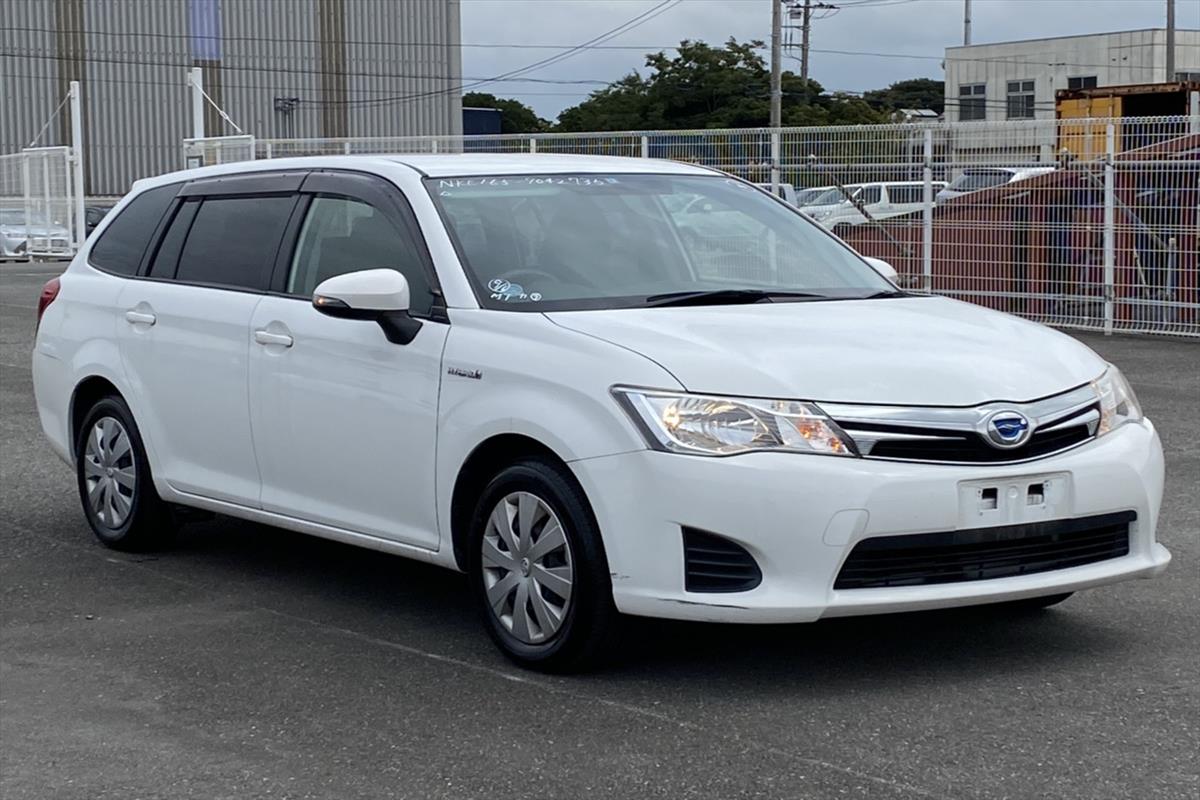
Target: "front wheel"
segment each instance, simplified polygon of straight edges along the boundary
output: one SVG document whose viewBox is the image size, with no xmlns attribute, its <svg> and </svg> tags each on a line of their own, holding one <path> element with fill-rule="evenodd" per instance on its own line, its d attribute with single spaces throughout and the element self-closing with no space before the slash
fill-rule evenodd
<svg viewBox="0 0 1200 800">
<path fill-rule="evenodd" d="M 96 537 L 106 546 L 121 550 L 145 550 L 161 545 L 169 539 L 175 527 L 167 506 L 159 497 L 154 487 L 150 469 L 140 435 L 128 406 L 118 396 L 109 396 L 97 401 L 85 416 L 76 444 L 76 468 L 79 494 L 85 515 Z"/>
<path fill-rule="evenodd" d="M 490 637 L 510 659 L 525 667 L 546 671 L 573 671 L 591 666 L 600 658 L 615 629 L 618 615 L 612 600 L 611 580 L 599 531 L 582 491 L 565 467 L 544 458 L 528 458 L 504 469 L 490 481 L 479 500 L 472 522 L 468 569 L 483 620 Z"/>
</svg>

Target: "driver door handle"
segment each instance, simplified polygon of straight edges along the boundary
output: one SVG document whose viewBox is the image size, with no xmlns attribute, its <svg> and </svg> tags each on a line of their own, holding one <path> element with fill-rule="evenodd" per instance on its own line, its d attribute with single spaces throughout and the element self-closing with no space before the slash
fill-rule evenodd
<svg viewBox="0 0 1200 800">
<path fill-rule="evenodd" d="M 294 341 L 292 336 L 284 334 L 272 333 L 264 329 L 259 329 L 254 332 L 254 338 L 257 343 L 264 345 L 273 345 L 285 347 L 291 347 Z"/>
<path fill-rule="evenodd" d="M 154 325 L 156 321 L 156 317 L 153 313 L 143 312 L 135 310 L 129 310 L 125 312 L 125 317 L 128 322 L 134 324 L 144 324 L 150 326 Z"/>
</svg>

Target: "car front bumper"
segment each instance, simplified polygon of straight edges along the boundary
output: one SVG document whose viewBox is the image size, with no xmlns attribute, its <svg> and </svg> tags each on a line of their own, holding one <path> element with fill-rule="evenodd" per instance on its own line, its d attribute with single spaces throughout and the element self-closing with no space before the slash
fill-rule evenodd
<svg viewBox="0 0 1200 800">
<path fill-rule="evenodd" d="M 1172 556 L 1154 537 L 1164 483 L 1162 446 L 1151 422 L 1126 425 L 1110 434 L 1057 456 L 1015 465 L 944 465 L 780 453 L 755 453 L 726 458 L 695 457 L 646 450 L 572 462 L 572 467 L 588 495 L 601 528 L 612 577 L 614 599 L 620 612 L 644 616 L 726 622 L 765 623 L 814 621 L 820 618 L 972 605 L 1065 592 L 1162 573 Z M 856 543 L 866 538 L 974 529 L 1133 511 L 1128 555 L 1079 566 L 1015 576 L 937 584 L 878 588 L 834 589 L 835 578 Z M 686 592 L 682 532 L 685 525 L 735 541 L 752 555 L 762 571 L 762 583 L 749 591 L 720 593 Z M 1055 489 L 1044 505 L 1032 507 L 1017 490 L 1044 479 Z M 998 487 L 1001 500 L 996 510 L 981 510 L 977 486 Z"/>
</svg>

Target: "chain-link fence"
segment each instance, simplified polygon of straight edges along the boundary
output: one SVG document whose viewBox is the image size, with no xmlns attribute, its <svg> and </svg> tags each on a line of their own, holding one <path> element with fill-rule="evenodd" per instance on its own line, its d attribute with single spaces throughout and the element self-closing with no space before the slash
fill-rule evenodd
<svg viewBox="0 0 1200 800">
<path fill-rule="evenodd" d="M 29 148 L 19 153 L 0 155 L 0 259 L 23 259 L 33 257 L 67 257 L 74 253 L 78 243 L 74 234 L 77 192 L 72 168 L 71 151 L 68 147 Z"/>
<path fill-rule="evenodd" d="M 711 166 L 763 185 L 779 185 L 781 194 L 864 254 L 892 262 L 906 288 L 943 294 L 1063 327 L 1200 336 L 1200 117 L 1171 117 L 906 124 L 799 128 L 429 137 L 257 140 L 247 150 L 246 136 L 206 142 L 212 163 L 250 157 L 269 158 L 309 155 L 412 153 L 562 153 L 672 159 Z"/>
</svg>

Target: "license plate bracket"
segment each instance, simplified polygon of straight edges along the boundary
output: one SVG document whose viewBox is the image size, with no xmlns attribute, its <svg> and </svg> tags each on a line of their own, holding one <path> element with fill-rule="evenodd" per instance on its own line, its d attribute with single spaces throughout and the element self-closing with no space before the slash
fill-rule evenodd
<svg viewBox="0 0 1200 800">
<path fill-rule="evenodd" d="M 1074 496 L 1072 474 L 1065 472 L 1054 473 L 990 478 L 959 482 L 958 487 L 959 506 L 958 527 L 962 529 L 1025 523 L 1073 516 Z"/>
</svg>

